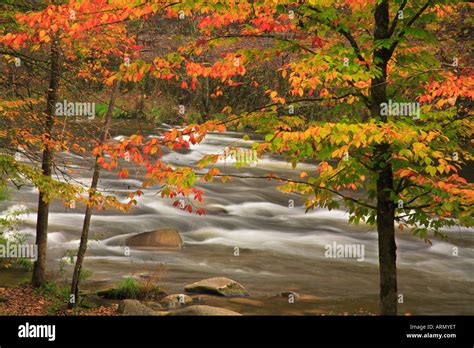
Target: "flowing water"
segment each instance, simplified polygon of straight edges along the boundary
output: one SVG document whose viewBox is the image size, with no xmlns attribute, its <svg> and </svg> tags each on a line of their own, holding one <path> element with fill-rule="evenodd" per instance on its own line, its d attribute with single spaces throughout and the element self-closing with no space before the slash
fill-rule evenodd
<svg viewBox="0 0 474 348">
<path fill-rule="evenodd" d="M 226 183 L 216 182 L 199 185 L 205 192 L 204 202 L 205 216 L 192 215 L 173 207 L 172 200 L 162 199 L 156 194 L 157 188 L 146 189 L 137 206 L 125 214 L 114 211 L 96 212 L 92 218 L 91 233 L 85 267 L 93 271 L 84 288 L 97 288 L 115 283 L 125 276 L 147 274 L 158 270 L 161 284 L 169 293 L 182 292 L 185 284 L 210 277 L 225 276 L 241 282 L 252 295 L 249 299 L 223 299 L 203 297 L 210 304 L 220 304 L 247 314 L 301 314 L 378 312 L 378 260 L 376 231 L 371 226 L 347 224 L 347 214 L 342 211 L 315 210 L 306 213 L 298 196 L 276 191 L 276 183 L 259 179 L 234 179 Z M 454 228 L 445 232 L 450 239 L 446 241 L 432 239 L 432 245 L 410 235 L 407 231 L 397 232 L 399 293 L 403 295 L 403 303 L 399 304 L 399 313 L 426 314 L 474 314 L 474 235 L 472 229 Z M 78 248 L 84 209 L 67 209 L 61 202 L 54 202 L 51 207 L 48 243 L 48 262 L 50 269 L 57 270 L 61 258 L 67 250 Z M 123 241 L 130 235 L 163 227 L 179 229 L 186 245 L 179 251 L 146 251 L 132 249 L 130 257 L 124 255 Z M 188 165 L 195 162 L 204 154 L 221 152 L 225 146 L 249 147 L 251 142 L 242 140 L 242 133 L 210 134 L 204 142 L 181 154 L 167 153 L 164 159 L 178 165 Z M 34 241 L 37 197 L 37 191 L 31 187 L 12 192 L 10 201 L 0 204 L 2 211 L 11 205 L 22 204 L 32 209 L 20 231 Z M 258 175 L 270 170 L 282 176 L 294 175 L 290 165 L 276 158 L 264 158 L 254 167 L 247 166 L 237 169 L 230 163 L 220 163 L 221 170 L 246 175 Z M 138 189 L 144 179 L 139 173 L 127 179 L 119 179 L 116 173 L 102 171 L 100 187 L 125 199 L 128 190 Z M 334 244 L 363 244 L 365 252 L 364 260 L 325 257 L 325 246 Z M 86 185 L 90 184 L 91 162 L 69 154 L 62 154 L 72 165 L 76 171 L 75 177 Z M 273 297 L 277 292 L 293 290 L 301 295 L 301 301 L 293 303 Z M 299 169 L 314 170 L 315 166 L 306 163 Z M 458 247 L 458 256 L 453 255 L 453 247 Z M 237 247 L 239 255 L 234 255 Z"/>
</svg>

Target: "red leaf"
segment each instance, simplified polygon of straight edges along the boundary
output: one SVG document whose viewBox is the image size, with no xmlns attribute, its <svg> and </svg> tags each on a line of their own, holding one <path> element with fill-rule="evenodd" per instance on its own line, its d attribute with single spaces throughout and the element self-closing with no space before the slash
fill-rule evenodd
<svg viewBox="0 0 474 348">
<path fill-rule="evenodd" d="M 317 46 L 321 48 L 323 47 L 323 42 L 321 38 L 319 37 L 313 37 L 311 43 L 312 47 L 316 47 Z"/>
<path fill-rule="evenodd" d="M 128 169 L 124 168 L 119 172 L 119 177 L 122 178 L 127 178 L 129 176 L 129 172 Z"/>
</svg>

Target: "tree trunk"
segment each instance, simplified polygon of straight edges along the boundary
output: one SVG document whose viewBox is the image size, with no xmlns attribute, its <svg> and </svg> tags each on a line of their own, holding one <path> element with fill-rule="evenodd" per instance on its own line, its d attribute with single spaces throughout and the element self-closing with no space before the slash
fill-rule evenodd
<svg viewBox="0 0 474 348">
<path fill-rule="evenodd" d="M 36 233 L 36 243 L 38 250 L 37 259 L 34 264 L 32 279 L 32 287 L 41 287 L 45 282 L 47 243 L 49 204 L 45 192 L 40 189 L 39 194 Z M 60 74 L 60 58 L 59 45 L 57 39 L 53 39 L 51 46 L 50 76 L 47 97 L 46 117 L 43 130 L 47 140 L 51 139 L 54 123 L 54 119 L 55 105 L 58 99 L 58 94 Z M 51 177 L 52 171 L 53 150 L 50 146 L 50 144 L 46 144 L 42 156 L 42 176 Z"/>
<path fill-rule="evenodd" d="M 377 220 L 378 242 L 380 277 L 380 313 L 383 315 L 397 315 L 397 287 L 396 248 L 394 223 L 395 217 L 395 209 L 394 204 L 390 196 L 393 189 L 393 175 L 391 163 L 382 159 L 390 156 L 390 151 L 387 144 L 383 144 L 377 148 L 379 158 L 378 162 L 377 193 Z"/>
<path fill-rule="evenodd" d="M 391 163 L 391 150 L 389 144 L 383 143 L 376 147 L 375 156 L 375 167 L 377 174 L 377 222 L 380 276 L 380 315 L 397 315 L 397 281 L 395 231 L 394 225 L 395 217 L 395 210 L 391 195 L 393 191 L 393 173 Z M 380 116 L 381 104 L 387 102 L 387 66 L 391 56 L 389 48 L 381 48 L 374 51 L 373 64 L 379 68 L 382 74 L 373 78 L 371 85 L 371 96 L 370 105 L 372 117 L 383 122 L 387 122 L 387 116 Z M 387 0 L 383 0 L 377 5 L 374 16 L 375 22 L 374 41 L 380 40 L 389 38 L 389 6 Z"/>
<path fill-rule="evenodd" d="M 93 209 L 93 205 L 89 202 L 86 207 L 86 209 L 78 252 L 73 274 L 71 286 L 71 297 L 69 301 L 68 308 L 73 308 L 76 304 L 78 298 L 80 275 L 87 247 L 88 237 L 90 225 Z M 120 87 L 120 81 L 116 81 L 114 84 L 114 88 L 110 99 L 107 112 L 105 116 L 103 132 L 101 142 L 102 144 L 107 141 L 108 133 L 113 114 L 116 99 L 119 93 Z M 100 165 L 98 162 L 99 155 L 97 155 L 95 160 L 92 181 L 89 192 L 89 199 L 93 197 L 97 188 L 100 172 Z"/>
</svg>

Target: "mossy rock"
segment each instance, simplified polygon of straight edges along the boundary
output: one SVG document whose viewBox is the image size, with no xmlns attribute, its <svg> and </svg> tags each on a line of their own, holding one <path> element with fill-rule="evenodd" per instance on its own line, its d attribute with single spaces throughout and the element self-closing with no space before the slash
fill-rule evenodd
<svg viewBox="0 0 474 348">
<path fill-rule="evenodd" d="M 97 292 L 97 295 L 107 299 L 117 299 L 115 300 L 132 299 L 154 301 L 159 301 L 168 295 L 167 293 L 157 286 L 148 284 L 143 284 L 139 283 L 136 279 L 132 278 L 126 278 L 119 283 L 117 287 L 108 289 L 101 291 Z"/>
<path fill-rule="evenodd" d="M 151 308 L 143 304 L 137 300 L 129 299 L 127 299 L 122 301 L 119 305 L 118 311 L 123 315 L 151 316 L 155 315 L 155 311 Z"/>
</svg>

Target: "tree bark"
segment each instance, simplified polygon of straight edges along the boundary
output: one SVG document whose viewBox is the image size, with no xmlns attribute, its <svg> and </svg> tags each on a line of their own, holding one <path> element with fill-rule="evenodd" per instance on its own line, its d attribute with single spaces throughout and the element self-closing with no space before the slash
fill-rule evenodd
<svg viewBox="0 0 474 348">
<path fill-rule="evenodd" d="M 393 191 L 393 174 L 391 164 L 385 159 L 390 156 L 389 146 L 385 143 L 376 148 L 379 158 L 377 161 L 378 168 L 377 187 L 377 220 L 378 242 L 380 281 L 380 313 L 383 315 L 397 315 L 397 287 L 396 248 L 394 221 L 395 219 L 395 209 L 394 204 L 390 196 Z"/>
<path fill-rule="evenodd" d="M 89 201 L 86 208 L 80 242 L 71 285 L 71 297 L 68 304 L 68 308 L 73 308 L 76 304 L 78 299 L 79 289 L 80 275 L 87 247 L 88 237 L 93 209 L 93 205 L 89 203 L 91 198 L 92 198 L 96 191 L 100 174 L 100 164 L 98 163 L 99 155 L 97 155 L 95 159 L 93 175 L 91 185 L 89 191 Z M 107 112 L 105 116 L 103 132 L 101 142 L 101 144 L 105 143 L 107 140 L 109 130 L 113 114 L 116 99 L 119 93 L 120 87 L 120 81 L 115 81 L 113 91 L 109 103 Z"/>
<path fill-rule="evenodd" d="M 45 193 L 40 187 L 39 194 L 36 233 L 36 243 L 38 250 L 37 259 L 34 264 L 32 279 L 32 287 L 41 287 L 45 282 L 47 243 L 49 204 Z M 57 102 L 61 67 L 60 64 L 60 57 L 59 44 L 57 39 L 53 39 L 51 44 L 50 59 L 50 73 L 49 86 L 47 96 L 46 116 L 43 130 L 47 140 L 52 139 L 52 134 L 54 123 L 54 118 L 55 106 Z M 50 144 L 46 144 L 43 151 L 42 158 L 42 175 L 51 178 L 52 173 L 53 150 L 50 146 Z"/>
<path fill-rule="evenodd" d="M 397 279 L 395 230 L 394 226 L 395 218 L 395 210 L 391 195 L 393 191 L 393 172 L 391 162 L 391 150 L 389 144 L 383 143 L 376 147 L 374 159 L 377 177 L 376 181 L 377 191 L 377 222 L 380 276 L 380 315 L 397 315 Z M 372 117 L 383 122 L 387 122 L 387 116 L 380 116 L 381 104 L 387 102 L 387 66 L 391 56 L 389 48 L 381 48 L 374 51 L 373 64 L 380 70 L 380 74 L 372 79 L 370 107 Z M 376 7 L 374 15 L 375 22 L 374 41 L 390 38 L 389 25 L 389 5 L 387 0 L 383 0 Z"/>
</svg>

